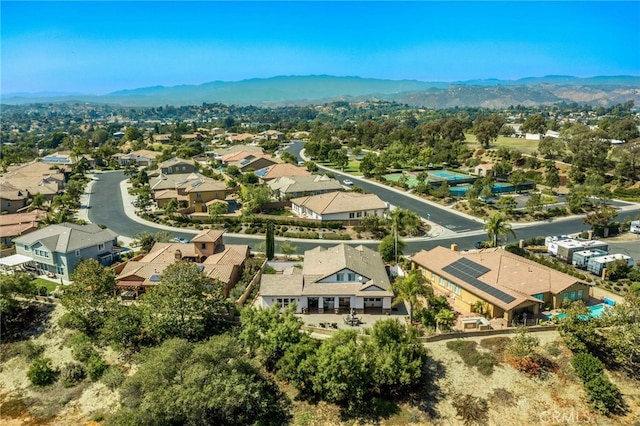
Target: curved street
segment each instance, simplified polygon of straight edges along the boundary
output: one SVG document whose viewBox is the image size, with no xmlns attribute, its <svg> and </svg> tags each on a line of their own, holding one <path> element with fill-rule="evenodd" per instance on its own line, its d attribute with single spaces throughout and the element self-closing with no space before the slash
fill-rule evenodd
<svg viewBox="0 0 640 426">
<path fill-rule="evenodd" d="M 132 206 L 125 207 L 119 185 L 126 178 L 121 170 L 97 174 L 99 180 L 92 182 L 87 208 L 89 221 L 107 226 L 121 236 L 131 238 L 136 234 L 143 231 L 154 233 L 160 230 L 170 230 L 175 236 L 190 239 L 199 231 L 175 228 L 147 222 L 134 215 Z M 439 245 L 448 246 L 453 243 L 457 244 L 460 250 L 473 249 L 477 241 L 486 239 L 481 222 L 474 222 L 476 230 L 454 233 L 448 232 L 432 237 L 406 239 L 406 253 L 413 253 L 423 249 L 430 249 Z M 513 225 L 518 239 L 524 239 L 540 236 L 576 233 L 589 228 L 583 224 L 583 216 L 574 216 L 545 222 Z M 341 241 L 309 240 L 288 239 L 297 249 L 298 254 L 319 245 L 335 245 Z M 252 247 L 263 240 L 263 236 L 250 236 L 242 234 L 225 234 L 225 242 L 236 244 L 247 244 Z M 618 216 L 618 220 L 623 220 L 628 217 L 634 217 L 640 213 L 640 205 L 625 203 L 626 207 Z M 410 203 L 421 202 L 412 197 L 396 192 L 397 205 L 404 208 Z M 624 244 L 624 253 L 640 253 L 640 241 Z M 377 249 L 378 241 L 344 241 L 349 244 L 362 244 Z M 381 191 L 377 185 L 371 185 L 371 191 L 379 195 L 383 200 L 391 202 L 385 197 L 387 193 Z M 455 225 L 457 215 L 445 211 L 447 220 Z M 276 237 L 276 252 L 279 243 L 286 239 Z M 431 208 L 428 204 L 424 203 L 417 208 Z"/>
</svg>

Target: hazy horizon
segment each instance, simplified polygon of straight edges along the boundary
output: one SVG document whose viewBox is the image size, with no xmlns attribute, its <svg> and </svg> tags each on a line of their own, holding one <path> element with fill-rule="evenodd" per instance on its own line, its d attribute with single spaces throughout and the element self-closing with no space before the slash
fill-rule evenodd
<svg viewBox="0 0 640 426">
<path fill-rule="evenodd" d="M 1 8 L 1 94 L 51 92 L 101 95 L 121 90 L 155 86 L 197 85 L 214 81 L 233 81 L 280 76 L 326 75 L 386 79 L 449 82 L 482 79 L 514 80 L 551 75 L 566 75 L 578 77 L 640 75 L 640 2 L 467 2 L 417 2 L 399 3 L 377 2 L 151 2 L 3 2 Z"/>
</svg>

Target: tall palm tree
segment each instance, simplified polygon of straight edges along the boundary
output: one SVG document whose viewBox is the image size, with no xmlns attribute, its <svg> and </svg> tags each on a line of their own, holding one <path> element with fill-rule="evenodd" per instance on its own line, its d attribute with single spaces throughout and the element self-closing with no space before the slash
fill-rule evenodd
<svg viewBox="0 0 640 426">
<path fill-rule="evenodd" d="M 455 324 L 457 319 L 454 311 L 447 309 L 442 309 L 435 315 L 436 327 L 436 332 L 440 326 L 444 326 L 442 327 L 448 328 Z"/>
<path fill-rule="evenodd" d="M 484 229 L 486 232 L 488 237 L 491 241 L 494 248 L 498 245 L 499 237 L 504 236 L 506 240 L 510 233 L 515 239 L 516 235 L 511 226 L 506 220 L 506 216 L 501 213 L 496 213 L 487 220 L 484 225 Z"/>
<path fill-rule="evenodd" d="M 428 298 L 432 293 L 432 289 L 426 278 L 418 271 L 412 271 L 405 276 L 396 279 L 392 286 L 392 289 L 395 294 L 395 299 L 393 304 L 396 305 L 402 302 L 407 302 L 409 305 L 409 309 L 410 323 L 413 324 L 413 315 L 414 307 L 417 307 L 421 305 L 420 297 Z"/>
</svg>

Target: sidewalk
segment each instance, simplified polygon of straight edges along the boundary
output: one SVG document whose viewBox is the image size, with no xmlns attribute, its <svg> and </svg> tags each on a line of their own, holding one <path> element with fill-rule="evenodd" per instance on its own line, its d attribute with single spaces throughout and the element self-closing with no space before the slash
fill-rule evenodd
<svg viewBox="0 0 640 426">
<path fill-rule="evenodd" d="M 473 221 L 484 224 L 484 220 L 480 218 L 464 213 L 454 209 L 445 207 L 439 204 L 415 195 L 409 192 L 362 177 L 343 172 L 323 165 L 321 167 L 332 172 L 348 175 L 350 179 L 363 181 L 395 192 L 402 195 L 410 197 L 425 204 L 435 208 L 441 209 Z M 423 220 L 427 223 L 432 226 L 431 231 L 427 234 L 431 240 L 436 239 L 447 239 L 455 237 L 462 237 L 478 235 L 486 235 L 484 230 L 471 231 L 458 233 L 445 228 L 438 224 L 427 220 Z M 512 227 L 514 230 L 542 225 L 546 223 L 568 221 L 586 215 L 570 215 L 551 219 L 529 222 L 513 222 Z M 627 204 L 617 209 L 620 213 L 638 208 L 638 204 L 619 200 L 611 200 Z M 425 240 L 425 238 L 403 238 L 404 241 L 418 241 Z M 304 155 L 305 151 L 303 148 L 300 152 L 300 157 L 307 161 L 311 160 Z"/>
</svg>

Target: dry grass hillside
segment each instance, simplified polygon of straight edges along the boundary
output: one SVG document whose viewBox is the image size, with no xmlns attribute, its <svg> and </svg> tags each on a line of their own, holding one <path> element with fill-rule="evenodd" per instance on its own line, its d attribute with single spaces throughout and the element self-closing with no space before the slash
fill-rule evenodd
<svg viewBox="0 0 640 426">
<path fill-rule="evenodd" d="M 540 341 L 540 352 L 555 363 L 556 370 L 541 379 L 531 379 L 505 363 L 501 355 L 509 339 L 504 337 L 470 338 L 464 341 L 474 342 L 480 358 L 495 358 L 494 366 L 487 369 L 467 365 L 459 354 L 448 348 L 446 341 L 428 343 L 428 350 L 431 358 L 429 370 L 433 380 L 425 385 L 425 390 L 434 398 L 424 407 L 417 407 L 407 402 L 389 410 L 389 416 L 376 422 L 341 418 L 338 407 L 323 403 L 313 404 L 295 399 L 295 391 L 289 387 L 284 388 L 294 402 L 294 425 L 370 424 L 391 425 L 459 425 L 463 423 L 453 405 L 467 394 L 487 400 L 487 413 L 481 424 L 497 425 L 512 424 L 532 425 L 537 424 L 573 424 L 640 425 L 640 389 L 635 382 L 614 373 L 609 375 L 621 390 L 629 409 L 625 417 L 608 418 L 597 415 L 589 410 L 581 382 L 572 372 L 570 365 L 571 355 L 554 330 L 534 334 Z M 120 405 L 118 391 L 112 391 L 100 381 L 92 383 L 88 378 L 73 387 L 66 388 L 59 382 L 44 388 L 35 388 L 26 377 L 29 352 L 23 341 L 2 344 L 2 368 L 0 372 L 0 425 L 97 425 Z M 57 305 L 42 305 L 38 311 L 36 325 L 22 336 L 35 344 L 44 346 L 43 356 L 51 358 L 54 366 L 59 367 L 72 360 L 71 351 L 66 344 L 72 332 L 61 328 L 56 324 L 64 309 Z M 109 364 L 116 364 L 130 371 L 130 367 L 111 350 L 100 353 Z"/>
</svg>

